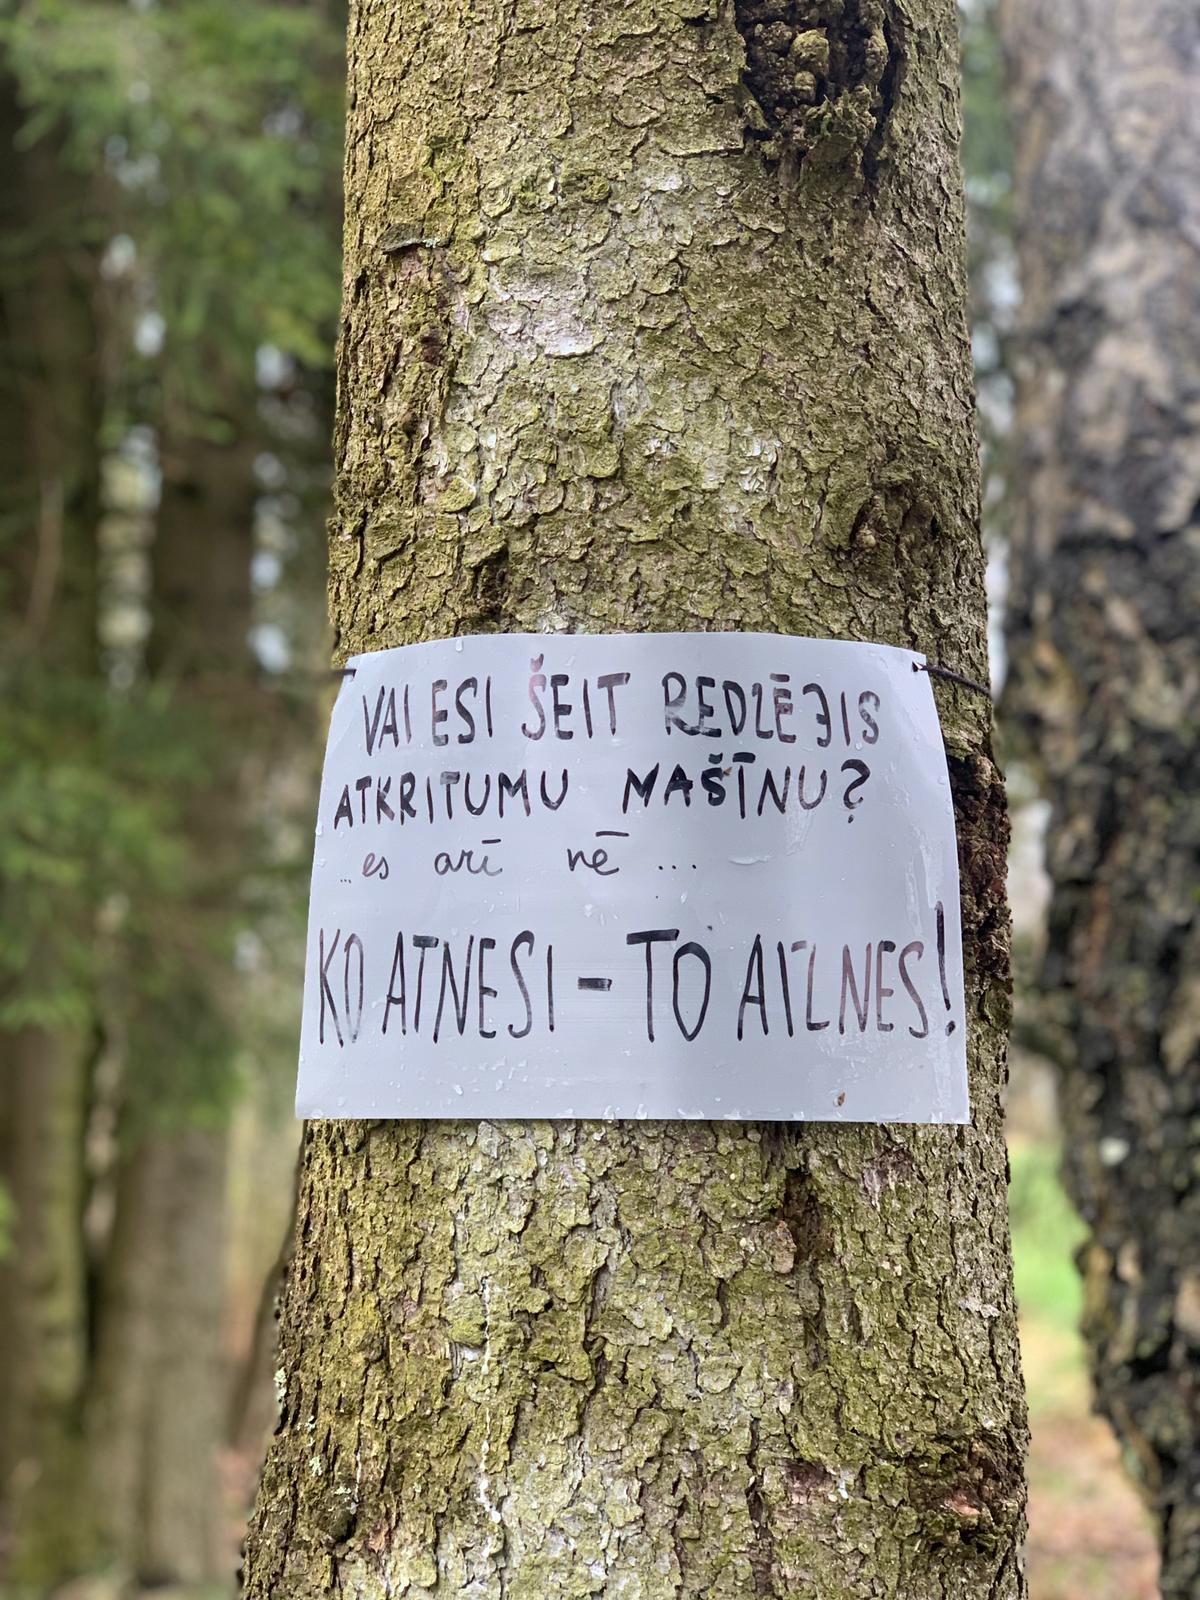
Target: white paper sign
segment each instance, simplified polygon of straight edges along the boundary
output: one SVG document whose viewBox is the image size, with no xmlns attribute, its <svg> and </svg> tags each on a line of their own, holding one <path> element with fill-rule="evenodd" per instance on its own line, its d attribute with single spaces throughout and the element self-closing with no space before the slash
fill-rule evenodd
<svg viewBox="0 0 1200 1600">
<path fill-rule="evenodd" d="M 441 641 L 352 658 L 333 713 L 321 789 L 312 883 L 297 1112 L 308 1117 L 641 1117 L 953 1122 L 968 1120 L 961 938 L 954 820 L 939 724 L 922 656 L 883 645 L 729 633 L 595 636 L 495 635 Z"/>
</svg>

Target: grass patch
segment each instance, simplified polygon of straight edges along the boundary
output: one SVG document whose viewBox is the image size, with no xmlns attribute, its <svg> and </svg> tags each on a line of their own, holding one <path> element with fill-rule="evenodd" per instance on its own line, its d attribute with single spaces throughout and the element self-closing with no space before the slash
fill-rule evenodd
<svg viewBox="0 0 1200 1600">
<path fill-rule="evenodd" d="M 1059 1152 L 1057 1143 L 1019 1140 L 1010 1145 L 1010 1210 L 1013 1238 L 1014 1272 L 1025 1374 L 1031 1413 L 1087 1407 L 1085 1357 L 1078 1329 L 1082 1303 L 1082 1287 L 1073 1258 L 1086 1230 L 1067 1198 L 1058 1176 Z"/>
</svg>

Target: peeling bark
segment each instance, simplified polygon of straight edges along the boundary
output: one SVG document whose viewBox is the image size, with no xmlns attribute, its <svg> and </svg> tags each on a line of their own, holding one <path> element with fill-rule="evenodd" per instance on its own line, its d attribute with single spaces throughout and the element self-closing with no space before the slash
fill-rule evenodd
<svg viewBox="0 0 1200 1600">
<path fill-rule="evenodd" d="M 1195 332 L 1200 324 L 1200 174 L 1200 14 L 1183 0 L 1008 0 L 1005 18 L 1017 140 L 1016 196 L 1022 295 L 1011 621 L 1012 707 L 1030 737 L 1052 807 L 1047 849 L 1053 888 L 1043 980 L 1060 1057 L 1068 1187 L 1090 1230 L 1081 1258 L 1086 1287 L 1085 1327 L 1100 1408 L 1113 1423 L 1162 1523 L 1162 1593 L 1178 1600 L 1200 1593 L 1200 970 L 1200 724 L 1200 645 L 1200 360 Z"/>
<path fill-rule="evenodd" d="M 904 54 L 855 100 L 865 113 L 763 131 L 738 13 L 696 0 L 531 0 L 464 10 L 450 0 L 361 0 L 351 14 L 345 285 L 331 607 L 342 654 L 470 631 L 741 628 L 877 639 L 918 648 L 976 678 L 987 676 L 970 362 L 965 326 L 954 8 L 941 0 L 905 8 L 887 49 Z M 296 1249 L 282 1309 L 281 1413 L 246 1550 L 249 1596 L 683 1597 L 841 1600 L 1021 1595 L 1024 1423 L 1012 1302 L 999 1098 L 1008 1010 L 1003 801 L 985 700 L 938 684 L 961 828 L 973 1126 L 960 1129 L 647 1123 L 324 1123 L 307 1128 Z"/>
</svg>

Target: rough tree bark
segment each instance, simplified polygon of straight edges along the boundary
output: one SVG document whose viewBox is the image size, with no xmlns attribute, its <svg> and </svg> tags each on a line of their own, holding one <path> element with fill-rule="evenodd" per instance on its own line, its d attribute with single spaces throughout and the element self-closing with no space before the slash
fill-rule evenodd
<svg viewBox="0 0 1200 1600">
<path fill-rule="evenodd" d="M 946 0 L 905 4 L 683 0 L 359 1 L 351 16 L 346 255 L 331 604 L 342 653 L 473 631 L 740 628 L 851 636 L 918 647 L 977 678 L 987 674 L 970 360 L 965 328 L 954 7 Z M 966 1130 L 670 1123 L 324 1123 L 307 1129 L 297 1243 L 282 1314 L 281 1413 L 246 1551 L 249 1596 L 623 1597 L 788 1595 L 793 1600 L 1021 1595 L 1023 1417 L 1011 1292 L 999 1099 L 1008 1004 L 1003 789 L 990 753 L 987 700 L 939 687 L 961 831 L 974 1125 Z"/>
<path fill-rule="evenodd" d="M 1080 1259 L 1086 1283 L 1085 1322 L 1099 1404 L 1126 1445 L 1162 1524 L 1162 1593 L 1180 1599 L 1200 1593 L 1200 974 L 1200 724 L 1200 642 L 1200 359 L 1195 332 L 1200 324 L 1200 173 L 1200 13 L 1184 0 L 1008 0 L 1004 13 L 1014 106 L 1017 218 L 1022 298 L 1011 616 L 1011 705 L 1028 732 L 1053 808 L 1047 855 L 1053 886 L 1043 981 L 1058 1028 L 1067 1183 L 1090 1231 Z"/>
</svg>

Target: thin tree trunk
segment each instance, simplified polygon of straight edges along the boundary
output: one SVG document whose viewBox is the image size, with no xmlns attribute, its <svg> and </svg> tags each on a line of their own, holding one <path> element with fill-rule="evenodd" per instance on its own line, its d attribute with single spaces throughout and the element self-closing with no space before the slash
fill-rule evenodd
<svg viewBox="0 0 1200 1600">
<path fill-rule="evenodd" d="M 167 449 L 153 557 L 151 671 L 173 685 L 176 707 L 205 753 L 206 776 L 188 795 L 184 809 L 190 854 L 187 895 L 169 932 L 175 978 L 189 985 L 187 1005 L 174 992 L 135 993 L 115 1221 L 98 1310 L 97 1374 L 90 1401 L 89 1432 L 93 1483 L 117 1566 L 143 1585 L 213 1583 L 224 1575 L 220 1454 L 225 1438 L 229 1375 L 225 1358 L 228 1083 L 214 1085 L 206 1074 L 229 1071 L 229 1062 L 212 1060 L 209 1034 L 227 1034 L 231 1052 L 236 1004 L 231 950 L 246 834 L 240 768 L 250 706 L 257 692 L 250 643 L 253 502 L 252 437 L 242 433 L 231 447 L 188 438 Z M 171 1053 L 169 1075 L 138 1041 L 162 1040 L 183 1029 Z"/>
<path fill-rule="evenodd" d="M 78 1414 L 86 1362 L 86 1276 L 82 1230 L 84 1191 L 83 1151 L 86 1110 L 86 1042 L 77 1031 L 28 1027 L 0 1037 L 5 1082 L 2 1143 L 3 1177 L 12 1216 L 8 1253 L 0 1264 L 0 1303 L 4 1307 L 0 1345 L 0 1458 L 3 1467 L 0 1572 L 15 1583 L 47 1583 L 74 1569 L 72 1553 L 85 1535 L 67 1489 L 77 1449 Z"/>
<path fill-rule="evenodd" d="M 100 463 L 94 252 L 81 236 L 81 184 L 59 164 L 49 139 L 22 150 L 15 143 L 23 118 L 11 80 L 0 77 L 0 226 L 7 257 L 0 272 L 0 677 L 7 706 L 65 704 L 67 690 L 98 685 L 96 558 Z M 82 1224 L 90 1030 L 80 1019 L 81 995 L 63 952 L 73 938 L 87 939 L 89 930 L 58 928 L 37 932 L 24 971 L 0 984 L 0 999 L 32 994 L 42 1000 L 73 988 L 73 1005 L 57 1023 L 31 1022 L 0 1035 L 0 1177 L 12 1212 L 9 1250 L 0 1263 L 0 1576 L 38 1582 L 66 1570 L 78 1522 L 66 1497 L 67 1461 L 72 1457 L 87 1345 L 87 1295 Z M 10 909 L 15 936 L 29 932 Z"/>
<path fill-rule="evenodd" d="M 218 1455 L 225 1416 L 220 1322 L 225 1274 L 223 1211 L 225 1179 L 224 1140 L 207 1128 L 193 1128 L 144 1138 L 124 1161 L 117 1185 L 117 1214 L 99 1310 L 100 1343 L 89 1401 L 92 1489 L 102 1531 L 98 1548 L 139 1586 L 214 1583 L 222 1576 Z"/>
<path fill-rule="evenodd" d="M 918 648 L 977 679 L 987 674 L 970 365 L 965 326 L 954 9 L 950 3 L 711 7 L 705 0 L 532 0 L 523 7 L 361 0 L 351 14 L 345 287 L 331 600 L 341 654 L 470 631 L 747 628 L 877 639 Z M 552 1122 L 317 1123 L 306 1134 L 297 1246 L 282 1314 L 283 1409 L 247 1545 L 249 1596 L 629 1596 L 835 1600 L 1020 1595 L 1024 1425 L 1011 1290 L 1000 1101 L 1008 1004 L 1003 792 L 990 752 L 987 700 L 939 686 L 960 829 L 974 1124 L 969 1128 Z"/>
<path fill-rule="evenodd" d="M 1058 1028 L 1067 1183 L 1090 1231 L 1080 1259 L 1086 1283 L 1085 1328 L 1100 1409 L 1112 1420 L 1162 1522 L 1162 1593 L 1180 1600 L 1200 1593 L 1200 989 L 1200 722 L 1200 519 L 1200 259 L 1200 13 L 1184 0 L 1008 0 L 1004 13 L 1017 139 L 1015 192 L 1022 298 L 1010 650 L 1012 707 L 1030 735 L 1052 806 L 1047 858 L 1053 885 L 1043 982 Z"/>
<path fill-rule="evenodd" d="M 294 1136 L 285 1143 L 277 1108 L 273 1104 L 265 1117 L 260 1106 L 252 1106 L 233 1155 L 243 1155 L 242 1189 L 235 1215 L 239 1241 L 247 1253 L 246 1269 L 253 1268 L 253 1276 L 242 1276 L 238 1298 L 242 1318 L 235 1370 L 231 1379 L 227 1423 L 227 1442 L 248 1474 L 247 1495 L 249 1499 L 276 1417 L 273 1377 L 276 1365 L 277 1313 L 285 1273 L 294 1247 L 295 1206 L 298 1174 L 298 1132 L 293 1121 L 288 1131 Z M 264 1227 L 274 1222 L 275 1252 L 268 1260 Z M 291 1162 L 290 1183 L 285 1180 L 280 1159 L 285 1147 Z M 254 1153 L 247 1151 L 247 1140 L 254 1140 Z"/>
</svg>

